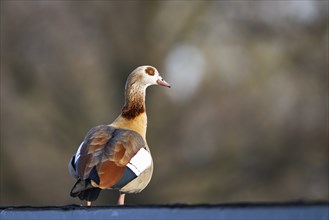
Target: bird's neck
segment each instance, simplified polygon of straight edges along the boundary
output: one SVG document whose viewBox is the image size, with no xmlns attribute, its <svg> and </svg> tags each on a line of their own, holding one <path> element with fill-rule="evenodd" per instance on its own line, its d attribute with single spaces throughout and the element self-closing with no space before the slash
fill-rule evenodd
<svg viewBox="0 0 329 220">
<path fill-rule="evenodd" d="M 125 99 L 125 104 L 123 108 L 122 109 L 121 116 L 129 120 L 133 120 L 134 119 L 141 114 L 145 113 L 146 109 L 145 104 L 145 98 L 146 88 L 140 87 L 138 87 L 133 85 L 131 86 L 127 86 L 126 90 Z"/>
<path fill-rule="evenodd" d="M 125 100 L 125 104 L 122 109 L 120 116 L 111 124 L 111 126 L 123 128 L 133 130 L 137 132 L 143 136 L 144 138 L 146 137 L 147 121 L 146 111 L 145 104 L 145 98 L 146 88 L 135 88 L 134 86 L 130 87 L 128 86 L 126 89 Z"/>
</svg>

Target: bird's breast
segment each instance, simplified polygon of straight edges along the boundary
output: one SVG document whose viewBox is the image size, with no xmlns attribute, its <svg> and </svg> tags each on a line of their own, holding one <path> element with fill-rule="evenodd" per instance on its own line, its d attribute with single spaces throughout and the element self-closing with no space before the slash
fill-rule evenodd
<svg viewBox="0 0 329 220">
<path fill-rule="evenodd" d="M 146 139 L 147 120 L 147 118 L 146 113 L 143 113 L 133 119 L 127 119 L 123 117 L 120 115 L 114 122 L 109 125 L 112 126 L 112 127 L 125 129 L 132 130 L 138 133 L 142 136 L 145 141 Z"/>
</svg>

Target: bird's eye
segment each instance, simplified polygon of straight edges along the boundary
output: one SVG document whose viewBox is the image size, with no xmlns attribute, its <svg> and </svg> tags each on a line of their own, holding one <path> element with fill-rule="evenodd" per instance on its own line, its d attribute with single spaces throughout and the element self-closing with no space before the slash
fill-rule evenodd
<svg viewBox="0 0 329 220">
<path fill-rule="evenodd" d="M 151 76 L 155 75 L 155 69 L 151 67 L 147 67 L 145 70 L 145 73 Z"/>
</svg>

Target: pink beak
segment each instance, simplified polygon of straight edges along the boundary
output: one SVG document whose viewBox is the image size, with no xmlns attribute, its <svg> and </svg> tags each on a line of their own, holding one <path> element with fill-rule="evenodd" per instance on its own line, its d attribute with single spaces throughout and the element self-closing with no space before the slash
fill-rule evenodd
<svg viewBox="0 0 329 220">
<path fill-rule="evenodd" d="M 168 83 L 162 78 L 161 78 L 157 80 L 157 84 L 163 86 L 170 88 L 171 88 L 171 85 Z"/>
</svg>

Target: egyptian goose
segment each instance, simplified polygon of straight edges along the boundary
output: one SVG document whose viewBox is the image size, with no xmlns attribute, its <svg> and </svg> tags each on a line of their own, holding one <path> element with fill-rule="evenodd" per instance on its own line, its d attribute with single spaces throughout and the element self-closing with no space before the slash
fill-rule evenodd
<svg viewBox="0 0 329 220">
<path fill-rule="evenodd" d="M 156 68 L 149 66 L 142 66 L 135 69 L 128 77 L 125 87 L 125 103 L 119 116 L 110 125 L 100 125 L 93 128 L 89 131 L 75 154 L 69 162 L 69 171 L 77 180 L 71 191 L 70 195 L 87 201 L 87 205 L 91 206 L 91 201 L 95 201 L 102 189 L 115 189 L 120 191 L 120 195 L 118 201 L 118 205 L 124 205 L 125 193 L 137 193 L 143 190 L 149 184 L 153 170 L 153 162 L 150 151 L 146 141 L 147 116 L 145 110 L 145 96 L 147 87 L 153 85 L 159 85 L 171 88 L 170 86 L 160 75 Z"/>
</svg>

